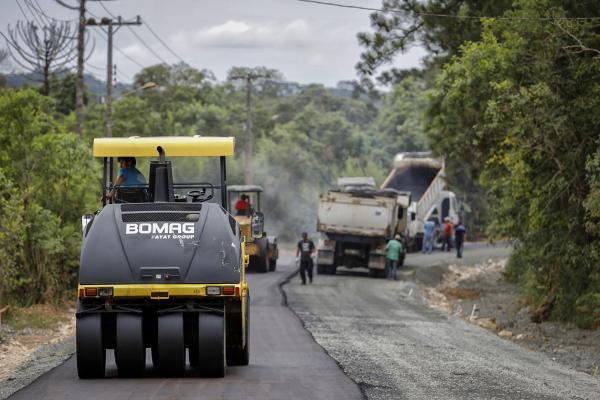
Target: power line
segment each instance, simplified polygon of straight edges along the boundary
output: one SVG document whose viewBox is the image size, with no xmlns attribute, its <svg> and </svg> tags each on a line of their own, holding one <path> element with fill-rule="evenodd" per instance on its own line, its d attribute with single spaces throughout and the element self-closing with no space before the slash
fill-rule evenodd
<svg viewBox="0 0 600 400">
<path fill-rule="evenodd" d="M 15 0 L 15 1 L 17 5 L 24 17 L 27 22 L 31 22 L 18 0 Z"/>
<path fill-rule="evenodd" d="M 168 64 L 165 60 L 148 45 L 147 44 L 129 25 L 128 27 L 129 31 L 137 38 L 140 43 L 158 59 L 163 63 Z M 110 10 L 104 5 L 102 1 L 98 1 L 98 2 L 102 7 L 111 17 L 116 18 L 118 18 L 113 14 L 112 14 Z"/>
<path fill-rule="evenodd" d="M 128 55 L 118 47 L 113 44 L 114 49 L 116 50 L 122 55 L 133 63 L 143 69 L 146 68 L 146 67 Z M 105 36 L 101 35 L 99 36 L 106 42 L 108 42 L 108 40 Z M 102 33 L 107 34 L 104 30 L 101 30 Z"/>
<path fill-rule="evenodd" d="M 25 0 L 24 0 L 26 8 L 28 9 L 30 13 L 33 17 L 34 21 L 41 25 L 40 26 L 40 27 L 44 27 L 46 25 L 43 19 L 34 11 L 33 10 L 30 4 Z"/>
<path fill-rule="evenodd" d="M 62 19 L 49 16 L 44 10 L 39 3 L 38 0 L 28 1 L 30 0 L 24 0 L 27 2 L 25 3 L 30 2 L 31 5 L 34 9 L 37 12 L 45 17 L 46 19 L 54 21 L 63 22 L 69 22 L 67 23 L 77 22 L 76 18 L 69 20 Z"/>
<path fill-rule="evenodd" d="M 162 45 L 173 55 L 183 63 L 185 63 L 185 62 L 182 57 L 181 57 L 170 48 L 155 32 L 149 25 L 147 21 L 143 19 L 144 24 L 146 27 Z"/>
<path fill-rule="evenodd" d="M 146 43 L 132 28 L 128 26 L 129 31 L 140 41 L 142 45 L 164 64 L 168 64 L 168 62 L 166 61 L 149 46 Z"/>
<path fill-rule="evenodd" d="M 431 13 L 410 11 L 410 13 L 420 16 L 427 17 L 433 17 L 459 19 L 478 19 L 515 20 L 539 20 L 543 21 L 547 20 L 551 21 L 556 20 L 578 20 L 587 21 L 600 20 L 600 17 L 541 17 L 517 16 L 513 17 L 499 16 L 494 17 L 490 16 L 475 16 L 451 14 Z M 396 9 L 385 9 L 366 7 L 315 0 L 296 0 L 296 1 L 321 5 L 360 10 L 387 13 L 407 13 L 407 11 Z"/>
</svg>

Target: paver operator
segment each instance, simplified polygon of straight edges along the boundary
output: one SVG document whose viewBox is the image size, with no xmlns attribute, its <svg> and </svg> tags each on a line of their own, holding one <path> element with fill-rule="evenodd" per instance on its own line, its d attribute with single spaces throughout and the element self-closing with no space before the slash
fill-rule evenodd
<svg viewBox="0 0 600 400">
<path fill-rule="evenodd" d="M 313 263 L 312 256 L 315 252 L 316 248 L 313 242 L 308 238 L 308 234 L 304 231 L 302 234 L 302 239 L 298 242 L 296 254 L 296 261 L 299 262 L 301 281 L 302 279 L 302 284 L 306 284 L 306 275 L 308 275 L 309 283 L 312 283 L 313 277 Z"/>
</svg>

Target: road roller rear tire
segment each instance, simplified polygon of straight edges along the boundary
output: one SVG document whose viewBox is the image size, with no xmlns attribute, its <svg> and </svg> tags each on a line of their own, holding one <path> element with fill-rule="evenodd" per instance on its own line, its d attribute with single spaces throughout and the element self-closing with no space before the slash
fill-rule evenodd
<svg viewBox="0 0 600 400">
<path fill-rule="evenodd" d="M 270 260 L 269 258 L 269 270 L 270 272 L 274 272 L 276 270 L 277 264 L 277 259 L 275 259 L 271 258 Z"/>
<path fill-rule="evenodd" d="M 103 378 L 105 374 L 106 354 L 103 341 L 101 317 L 101 314 L 91 314 L 78 317 L 76 321 L 76 349 L 77 369 L 79 378 L 86 379 Z"/>
<path fill-rule="evenodd" d="M 223 315 L 208 313 L 199 313 L 198 320 L 198 326 L 197 367 L 202 375 L 213 377 L 224 377 L 226 368 L 225 331 L 225 319 Z"/>
<path fill-rule="evenodd" d="M 231 348 L 227 350 L 227 365 L 234 366 L 245 366 L 249 364 L 249 346 L 250 340 L 249 336 L 250 328 L 250 309 L 247 305 L 246 309 L 245 326 L 244 330 L 246 339 L 245 345 L 241 348 Z"/>
<path fill-rule="evenodd" d="M 142 320 L 142 314 L 138 315 L 125 313 L 119 313 L 116 317 L 116 335 L 115 358 L 118 370 L 119 376 L 126 377 L 139 377 L 143 375 L 145 369 L 146 355 L 146 349 L 144 343 L 144 338 Z"/>
<path fill-rule="evenodd" d="M 158 352 L 158 359 L 159 371 L 162 376 L 184 376 L 186 361 L 185 353 L 184 330 L 184 321 L 182 313 L 173 313 L 171 314 L 159 315 L 158 320 L 157 342 Z"/>
<path fill-rule="evenodd" d="M 268 263 L 268 243 L 266 238 L 261 238 L 256 240 L 257 245 L 259 249 L 259 254 L 255 256 L 256 260 L 255 259 L 256 264 L 255 271 L 261 273 L 267 273 L 269 268 Z"/>
</svg>

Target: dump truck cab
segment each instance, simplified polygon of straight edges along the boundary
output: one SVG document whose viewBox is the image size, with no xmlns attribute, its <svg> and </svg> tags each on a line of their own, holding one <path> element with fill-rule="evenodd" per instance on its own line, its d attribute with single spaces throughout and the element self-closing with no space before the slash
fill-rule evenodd
<svg viewBox="0 0 600 400">
<path fill-rule="evenodd" d="M 228 204 L 240 226 L 241 233 L 244 238 L 246 254 L 250 256 L 249 266 L 249 270 L 260 272 L 275 271 L 278 257 L 278 251 L 277 238 L 274 236 L 268 236 L 263 230 L 265 216 L 261 209 L 261 195 L 263 188 L 257 185 L 231 185 L 227 187 L 228 200 Z"/>
<path fill-rule="evenodd" d="M 239 224 L 227 210 L 226 157 L 234 154 L 234 138 L 195 137 L 98 138 L 94 140 L 93 156 L 102 158 L 102 210 L 82 218 L 83 241 L 81 250 L 76 325 L 77 367 L 79 378 L 97 378 L 105 376 L 106 350 L 113 350 L 119 376 L 142 376 L 145 372 L 147 348 L 151 350 L 153 364 L 164 376 L 182 376 L 186 369 L 186 351 L 191 367 L 208 376 L 224 376 L 227 365 L 247 365 L 249 361 L 249 292 L 245 276 L 245 268 L 248 264 Z M 219 182 L 208 182 L 200 178 L 193 182 L 173 182 L 172 162 L 176 157 L 219 157 Z M 148 184 L 136 187 L 115 187 L 115 157 L 149 157 Z"/>
</svg>

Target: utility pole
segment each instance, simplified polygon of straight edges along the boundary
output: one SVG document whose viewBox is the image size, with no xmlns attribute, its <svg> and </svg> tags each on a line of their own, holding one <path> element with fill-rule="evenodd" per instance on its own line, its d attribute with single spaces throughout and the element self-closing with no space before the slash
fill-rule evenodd
<svg viewBox="0 0 600 400">
<path fill-rule="evenodd" d="M 105 119 L 106 123 L 106 137 L 112 137 L 112 99 L 113 77 L 113 21 L 109 19 L 108 23 L 107 60 L 107 71 L 106 94 L 106 115 Z"/>
<path fill-rule="evenodd" d="M 244 176 L 245 184 L 248 185 L 252 184 L 253 178 L 253 142 L 254 140 L 252 128 L 251 100 L 252 88 L 252 78 L 249 74 L 246 78 L 246 112 L 245 135 L 245 171 Z"/>
<path fill-rule="evenodd" d="M 83 137 L 83 118 L 84 96 L 84 64 L 85 42 L 85 10 L 86 12 L 85 4 L 85 0 L 79 0 L 79 18 L 77 42 L 77 60 L 76 83 L 76 105 L 75 109 L 76 113 L 76 130 L 79 136 Z"/>
<path fill-rule="evenodd" d="M 77 60 L 76 81 L 75 85 L 76 89 L 76 100 L 75 104 L 76 120 L 76 130 L 81 138 L 83 134 L 83 118 L 84 96 L 84 76 L 85 42 L 85 30 L 86 22 L 85 18 L 86 6 L 86 0 L 78 0 L 78 6 L 73 6 L 66 3 L 62 0 L 54 0 L 60 5 L 68 9 L 78 11 L 78 24 L 77 47 Z"/>
<path fill-rule="evenodd" d="M 254 164 L 253 161 L 253 145 L 254 139 L 252 127 L 252 116 L 251 99 L 254 81 L 266 79 L 277 78 L 279 74 L 275 71 L 260 67 L 255 68 L 234 68 L 229 72 L 228 80 L 237 80 L 244 81 L 246 88 L 246 113 L 244 149 L 245 166 L 244 167 L 244 182 L 247 186 L 253 183 Z"/>
<path fill-rule="evenodd" d="M 131 25 L 141 25 L 141 19 L 139 15 L 134 21 L 123 21 L 121 17 L 119 16 L 116 21 L 110 18 L 103 17 L 99 22 L 92 18 L 86 22 L 86 26 L 107 26 L 107 67 L 106 96 L 105 131 L 107 137 L 112 137 L 112 100 L 113 78 L 113 37 L 120 27 Z"/>
</svg>

